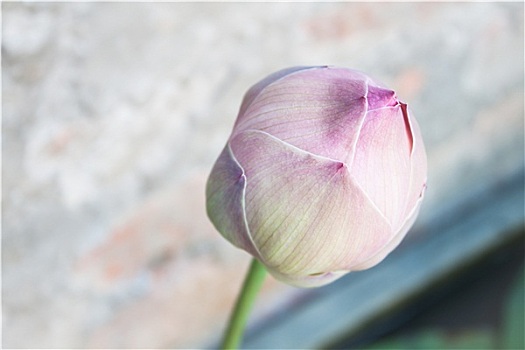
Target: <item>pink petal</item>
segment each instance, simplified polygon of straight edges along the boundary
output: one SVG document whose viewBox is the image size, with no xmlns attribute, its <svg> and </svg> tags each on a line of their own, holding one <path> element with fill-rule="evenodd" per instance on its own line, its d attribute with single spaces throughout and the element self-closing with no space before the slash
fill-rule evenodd
<svg viewBox="0 0 525 350">
<path fill-rule="evenodd" d="M 409 215 L 410 212 L 423 195 L 426 188 L 427 174 L 427 159 L 423 141 L 419 126 L 411 114 L 410 110 L 407 110 L 408 119 L 411 127 L 413 143 L 413 147 L 411 155 L 411 167 L 410 186 L 409 188 L 407 206 L 405 215 Z"/>
<path fill-rule="evenodd" d="M 357 135 L 366 111 L 367 78 L 361 73 L 346 69 L 324 67 L 298 71 L 281 78 L 269 85 L 253 99 L 251 104 L 243 109 L 233 134 L 249 129 L 262 130 L 290 144 L 309 152 L 339 161 L 346 161 L 353 156 Z"/>
<path fill-rule="evenodd" d="M 300 66 L 283 69 L 272 74 L 260 81 L 249 89 L 244 96 L 240 109 L 239 113 L 239 117 L 236 124 L 242 119 L 244 115 L 246 110 L 256 97 L 269 85 L 282 78 L 295 72 L 307 69 L 312 69 L 317 67 Z"/>
<path fill-rule="evenodd" d="M 417 218 L 422 201 L 422 197 L 420 197 L 416 204 L 412 209 L 402 226 L 397 233 L 392 238 L 390 242 L 389 242 L 374 255 L 367 260 L 353 267 L 354 271 L 367 269 L 372 267 L 376 265 L 386 258 L 387 255 L 391 252 L 399 245 L 410 229 L 414 223 Z"/>
<path fill-rule="evenodd" d="M 351 165 L 351 171 L 362 188 L 392 225 L 396 232 L 404 221 L 407 204 L 407 194 L 409 190 L 411 169 L 410 157 L 411 153 L 411 135 L 407 134 L 407 123 L 400 105 L 393 107 L 386 107 L 369 111 L 362 126 L 359 137 L 354 159 Z"/>
<path fill-rule="evenodd" d="M 368 103 L 368 111 L 373 110 L 385 107 L 390 107 L 397 106 L 398 102 L 394 91 L 386 89 L 373 85 L 369 84 L 368 89 L 367 95 L 366 95 Z"/>
</svg>

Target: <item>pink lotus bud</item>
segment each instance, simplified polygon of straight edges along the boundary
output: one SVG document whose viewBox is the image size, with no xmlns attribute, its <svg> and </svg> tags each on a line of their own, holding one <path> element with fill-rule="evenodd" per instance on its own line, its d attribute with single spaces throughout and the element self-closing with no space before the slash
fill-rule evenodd
<svg viewBox="0 0 525 350">
<path fill-rule="evenodd" d="M 345 68 L 329 67 L 294 67 L 274 73 L 251 88 L 245 96 L 231 136 L 213 168 L 206 189 L 208 215 L 219 232 L 234 245 L 245 250 L 263 263 L 274 277 L 292 285 L 307 287 L 324 285 L 351 271 L 366 269 L 376 265 L 400 243 L 417 216 L 425 188 L 427 165 L 423 142 L 418 125 L 407 106 L 398 100 L 394 91 L 385 88 L 360 72 Z"/>
</svg>

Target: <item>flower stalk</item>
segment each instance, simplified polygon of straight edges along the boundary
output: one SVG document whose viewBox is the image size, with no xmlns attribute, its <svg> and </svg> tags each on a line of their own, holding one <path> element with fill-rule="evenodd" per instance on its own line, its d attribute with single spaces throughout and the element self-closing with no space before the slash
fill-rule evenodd
<svg viewBox="0 0 525 350">
<path fill-rule="evenodd" d="M 254 303 L 256 297 L 264 281 L 266 275 L 266 271 L 263 265 L 258 260 L 253 258 L 250 267 L 246 276 L 240 293 L 237 299 L 235 307 L 230 317 L 229 323 L 227 328 L 221 345 L 221 349 L 237 349 L 242 340 L 243 333 L 247 322 L 250 311 Z"/>
</svg>

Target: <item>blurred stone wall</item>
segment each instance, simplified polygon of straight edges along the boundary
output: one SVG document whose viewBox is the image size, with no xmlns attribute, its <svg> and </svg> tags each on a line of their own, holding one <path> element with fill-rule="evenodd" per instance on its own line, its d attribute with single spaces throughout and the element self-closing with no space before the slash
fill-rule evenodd
<svg viewBox="0 0 525 350">
<path fill-rule="evenodd" d="M 249 256 L 227 244 L 207 221 L 204 206 L 204 186 L 208 172 L 227 139 L 245 89 L 274 70 L 293 65 L 333 64 L 357 68 L 385 82 L 410 104 L 421 125 L 429 153 L 429 191 L 421 216 L 423 221 L 444 201 L 454 200 L 467 188 L 484 185 L 523 168 L 523 3 L 242 3 L 2 3 L 2 144 L 3 168 L 2 255 L 3 347 L 11 348 L 184 348 L 205 346 L 219 337 L 245 271 Z M 268 278 L 254 318 L 259 318 L 287 305 L 299 292 Z"/>
</svg>

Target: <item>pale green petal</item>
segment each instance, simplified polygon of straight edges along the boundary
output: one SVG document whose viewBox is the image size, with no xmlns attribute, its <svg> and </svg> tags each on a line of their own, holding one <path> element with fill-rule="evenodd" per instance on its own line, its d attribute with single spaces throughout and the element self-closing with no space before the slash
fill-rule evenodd
<svg viewBox="0 0 525 350">
<path fill-rule="evenodd" d="M 206 190 L 206 197 L 207 213 L 210 219 L 218 231 L 229 241 L 236 246 L 247 251 L 258 258 L 258 252 L 253 243 L 247 225 L 244 207 L 244 199 L 246 187 L 246 178 L 243 170 L 233 156 L 229 145 L 226 145 L 213 168 L 207 183 Z"/>
<path fill-rule="evenodd" d="M 335 271 L 350 270 L 353 265 L 361 263 L 377 252 L 391 239 L 393 234 L 390 226 L 354 181 L 344 163 L 317 156 L 293 147 L 270 135 L 263 132 L 250 130 L 239 134 L 231 140 L 232 151 L 244 170 L 247 179 L 246 196 L 246 209 L 248 225 L 254 242 L 270 271 L 277 271 L 281 276 L 287 276 L 291 281 Z"/>
</svg>

